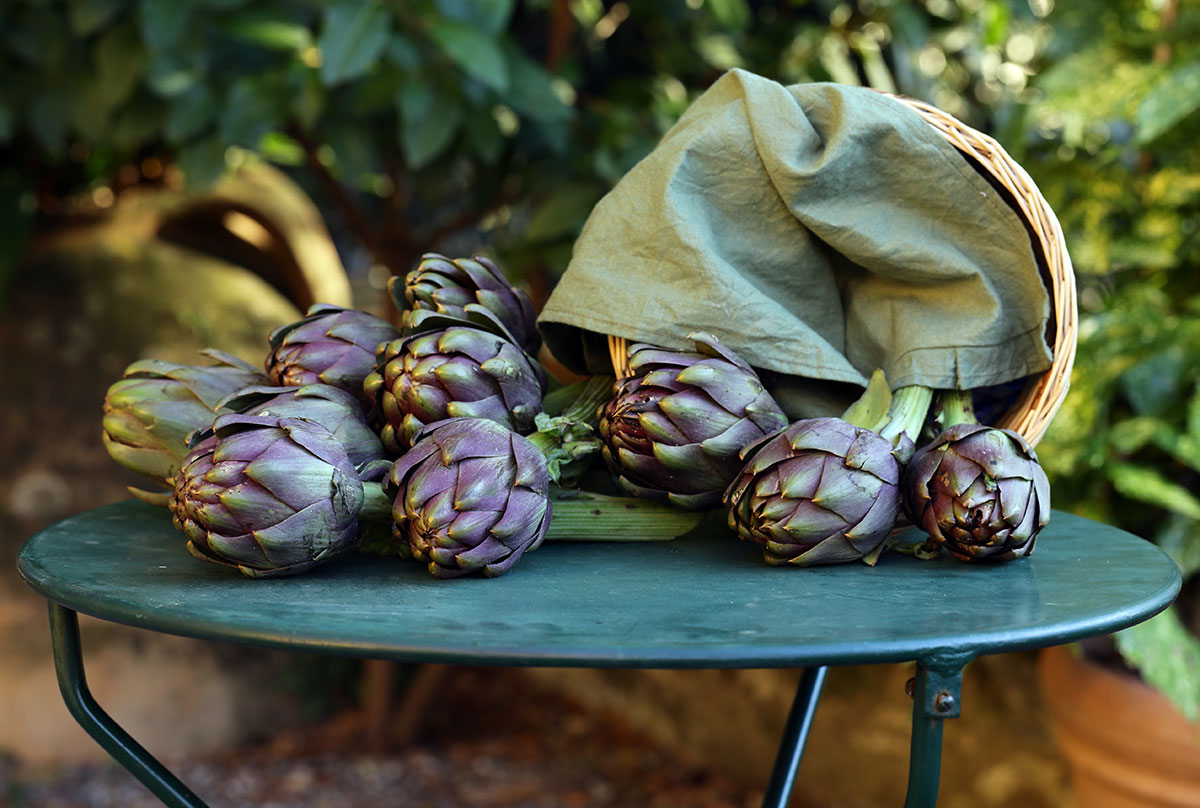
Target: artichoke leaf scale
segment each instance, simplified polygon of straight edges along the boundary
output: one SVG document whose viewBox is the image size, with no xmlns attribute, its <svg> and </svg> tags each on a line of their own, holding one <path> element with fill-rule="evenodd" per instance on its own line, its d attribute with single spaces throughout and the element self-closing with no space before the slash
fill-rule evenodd
<svg viewBox="0 0 1200 808">
<path fill-rule="evenodd" d="M 857 436 L 855 428 L 838 418 L 817 418 L 799 422 L 783 433 L 794 453 L 803 450 L 816 450 L 843 457 L 848 454 Z"/>
<path fill-rule="evenodd" d="M 545 532 L 551 512 L 550 501 L 546 492 L 520 488 L 516 488 L 511 493 L 503 514 L 491 529 L 492 535 L 509 545 L 511 539 L 527 536 L 531 527 L 539 531 L 538 544 Z"/>
<path fill-rule="evenodd" d="M 456 510 L 461 511 L 476 509 L 499 510 L 503 508 L 506 498 L 504 490 L 510 486 L 514 471 L 508 457 L 502 456 L 472 458 L 460 461 L 455 466 L 457 473 L 457 482 L 454 488 L 454 505 Z"/>
<path fill-rule="evenodd" d="M 866 555 L 884 540 L 896 521 L 900 506 L 898 492 L 895 488 L 881 492 L 873 501 L 866 514 L 846 532 L 846 538 Z M 860 547 L 859 541 L 864 542 Z"/>
<path fill-rule="evenodd" d="M 719 406 L 729 412 L 741 412 L 761 396 L 763 388 L 756 378 L 743 372 L 731 372 L 723 360 L 706 360 L 686 368 L 678 374 L 677 378 L 680 383 L 693 386 L 701 390 Z"/>
<path fill-rule="evenodd" d="M 636 414 L 636 427 L 632 430 L 621 430 L 619 434 L 627 435 L 632 431 L 634 436 L 642 438 L 637 444 L 652 452 L 654 444 L 682 445 L 689 442 L 687 435 L 682 432 L 670 418 L 652 408 L 648 408 Z"/>
<path fill-rule="evenodd" d="M 816 497 L 828 466 L 841 466 L 836 458 L 828 455 L 814 454 L 806 454 L 785 461 L 778 465 L 771 476 L 775 483 L 765 490 L 759 489 L 764 494 L 777 493 L 788 499 L 805 499 L 810 500 Z"/>
<path fill-rule="evenodd" d="M 861 559 L 866 553 L 842 535 L 833 535 L 800 554 L 788 560 L 790 564 L 797 566 L 811 566 L 829 564 L 844 563 Z"/>
<path fill-rule="evenodd" d="M 218 503 L 230 514 L 246 514 L 249 519 L 237 519 L 243 530 L 249 529 L 251 525 L 272 524 L 286 519 L 296 512 L 294 508 L 282 502 L 265 488 L 251 481 L 244 480 L 238 484 L 223 488 L 216 494 Z"/>
<path fill-rule="evenodd" d="M 453 521 L 444 528 L 444 534 L 452 542 L 470 547 L 475 546 L 486 539 L 490 534 L 490 527 L 501 517 L 501 511 L 495 510 L 481 510 L 460 509 Z"/>
<path fill-rule="evenodd" d="M 699 440 L 725 432 L 743 420 L 713 401 L 707 394 L 694 389 L 690 389 L 662 398 L 658 403 L 658 407 L 681 433 L 688 436 L 693 440 Z"/>
<path fill-rule="evenodd" d="M 675 446 L 657 442 L 652 445 L 654 459 L 671 473 L 678 474 L 680 479 L 699 476 L 711 468 L 708 456 L 700 445 L 691 443 Z"/>
<path fill-rule="evenodd" d="M 486 419 L 497 423 L 507 428 L 517 429 L 518 425 L 513 417 L 511 411 L 499 395 L 494 394 L 475 400 L 465 400 L 448 397 L 444 407 L 445 415 L 452 418 L 459 418 Z M 436 415 L 430 417 L 430 422 L 438 420 Z"/>
<path fill-rule="evenodd" d="M 102 440 L 109 455 L 123 467 L 169 483 L 178 469 L 178 461 L 171 453 L 161 448 L 142 447 L 119 442 L 104 434 Z"/>
<path fill-rule="evenodd" d="M 452 357 L 433 368 L 432 373 L 433 379 L 444 388 L 449 391 L 454 398 L 472 400 L 483 398 L 494 394 L 495 386 L 493 381 L 481 366 L 471 361 L 467 361 L 459 357 Z"/>
<path fill-rule="evenodd" d="M 900 481 L 901 467 L 894 454 L 892 445 L 875 433 L 868 430 L 861 430 L 846 456 L 846 466 L 860 469 L 893 486 L 898 486 Z"/>
<path fill-rule="evenodd" d="M 512 434 L 510 438 L 510 456 L 515 465 L 515 469 L 512 479 L 512 485 L 531 489 L 537 491 L 547 492 L 549 484 L 549 474 L 544 455 L 527 440 L 518 435 Z"/>
<path fill-rule="evenodd" d="M 833 458 L 829 458 L 823 465 L 819 484 L 816 493 L 811 499 L 814 504 L 837 514 L 847 523 L 854 523 L 865 515 L 882 487 L 876 478 L 864 473 L 853 471 L 848 471 Z"/>
<path fill-rule="evenodd" d="M 499 355 L 509 343 L 501 337 L 473 327 L 449 327 L 439 333 L 437 339 L 437 352 L 444 354 L 463 354 L 481 365 Z"/>
<path fill-rule="evenodd" d="M 785 535 L 790 536 L 795 543 L 810 544 L 845 530 L 847 526 L 845 520 L 835 512 L 810 501 L 801 501 L 788 521 L 781 526 Z"/>
<path fill-rule="evenodd" d="M 748 419 L 736 419 L 728 428 L 703 440 L 699 444 L 704 451 L 717 462 L 732 466 L 733 470 L 739 470 L 742 464 L 738 458 L 739 451 L 762 436 L 760 428 Z"/>
<path fill-rule="evenodd" d="M 326 499 L 329 495 L 333 468 L 328 463 L 287 441 L 281 440 L 245 467 L 244 476 L 262 486 L 281 501 L 298 511 L 315 501 Z"/>
<path fill-rule="evenodd" d="M 454 507 L 454 490 L 450 488 L 439 492 L 428 499 L 421 507 L 420 511 L 422 522 L 429 532 L 442 532 L 445 526 L 451 523 L 457 517 L 457 512 Z"/>
</svg>

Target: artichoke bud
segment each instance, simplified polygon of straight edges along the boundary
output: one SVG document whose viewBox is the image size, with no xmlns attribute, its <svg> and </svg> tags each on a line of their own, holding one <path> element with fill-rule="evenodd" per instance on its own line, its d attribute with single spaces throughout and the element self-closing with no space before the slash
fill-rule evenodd
<svg viewBox="0 0 1200 808">
<path fill-rule="evenodd" d="M 1050 518 L 1050 493 L 1048 480 L 1031 446 L 1018 434 L 1009 430 L 972 423 L 959 423 L 946 428 L 932 443 L 918 451 L 906 469 L 903 481 L 904 509 L 911 520 L 960 560 L 1008 560 L 1032 554 L 1037 534 Z"/>
<path fill-rule="evenodd" d="M 379 346 L 398 337 L 399 333 L 391 324 L 366 312 L 324 304 L 314 304 L 302 320 L 276 329 L 269 336 L 270 352 L 266 360 L 266 369 L 272 383 L 279 386 L 299 386 L 321 383 L 335 386 L 365 400 L 364 380 L 374 367 L 376 351 Z"/>
<path fill-rule="evenodd" d="M 893 526 L 900 507 L 900 467 L 891 444 L 876 433 L 835 417 L 800 420 L 750 449 L 745 467 L 724 494 L 729 526 L 742 539 L 762 545 L 767 563 L 803 566 L 876 559 Z"/>
<path fill-rule="evenodd" d="M 187 549 L 196 558 L 235 567 L 249 577 L 270 577 L 300 573 L 339 554 L 353 544 L 359 533 L 359 515 L 368 494 L 343 445 L 325 427 L 307 419 L 228 414 L 217 417 L 212 434 L 200 442 L 185 459 L 170 501 L 174 524 L 188 539 Z"/>
<path fill-rule="evenodd" d="M 459 418 L 426 425 L 417 432 L 415 445 L 396 462 L 383 487 L 393 501 L 394 534 L 397 540 L 407 543 L 414 558 L 426 562 L 430 573 L 443 579 L 478 573 L 490 578 L 505 573 L 524 553 L 537 548 L 544 539 L 550 523 L 549 479 L 545 457 L 530 441 L 494 421 L 477 418 Z"/>
<path fill-rule="evenodd" d="M 358 466 L 384 457 L 384 449 L 376 432 L 371 428 L 359 398 L 340 388 L 323 384 L 314 384 L 295 387 L 280 387 L 258 386 L 245 388 L 223 399 L 218 405 L 218 411 L 251 415 L 309 419 L 324 426 L 341 442 L 352 462 Z"/>
<path fill-rule="evenodd" d="M 544 369 L 513 342 L 494 331 L 484 330 L 459 320 L 428 312 L 417 313 L 430 315 L 421 322 L 454 323 L 439 330 L 419 331 L 389 343 L 380 350 L 375 368 L 363 384 L 372 397 L 373 414 L 380 424 L 379 433 L 386 450 L 399 455 L 413 444 L 416 434 L 424 425 L 454 417 L 486 418 L 523 434 L 533 431 L 535 414 L 539 412 L 546 381 Z"/>
<path fill-rule="evenodd" d="M 691 509 L 707 509 L 720 503 L 722 492 L 742 469 L 741 450 L 787 425 L 787 418 L 748 364 L 710 335 L 698 332 L 689 335 L 695 350 L 675 350 L 639 343 L 629 347 L 629 362 L 634 375 L 617 381 L 612 399 L 601 408 L 598 430 L 602 443 L 602 456 L 622 488 L 631 494 Z"/>
<path fill-rule="evenodd" d="M 389 278 L 388 289 L 397 307 L 402 313 L 402 328 L 405 334 L 414 333 L 426 312 L 467 319 L 474 315 L 487 317 L 500 323 L 516 344 L 528 353 L 535 354 L 539 345 L 534 308 L 527 294 L 513 286 L 490 259 L 483 257 L 451 259 L 435 253 L 423 255 L 418 266 L 402 279 L 395 277 Z"/>
<path fill-rule="evenodd" d="M 109 387 L 103 406 L 103 442 L 111 457 L 120 465 L 154 480 L 168 489 L 172 488 L 181 462 L 188 453 L 188 436 L 197 430 L 211 426 L 219 400 L 241 388 L 264 383 L 266 379 L 257 369 L 240 359 L 224 352 L 208 349 L 200 353 L 219 361 L 218 365 L 207 367 L 186 365 L 154 359 L 141 360 L 132 364 L 125 370 L 124 377 Z M 129 489 L 142 499 L 157 499 L 150 493 Z"/>
</svg>

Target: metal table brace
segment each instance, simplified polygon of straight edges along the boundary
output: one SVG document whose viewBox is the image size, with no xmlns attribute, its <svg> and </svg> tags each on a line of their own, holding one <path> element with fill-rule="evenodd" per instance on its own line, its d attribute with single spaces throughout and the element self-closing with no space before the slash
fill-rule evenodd
<svg viewBox="0 0 1200 808">
<path fill-rule="evenodd" d="M 97 703 L 86 685 L 77 612 L 49 600 L 49 616 L 54 660 L 60 689 L 66 705 L 83 729 L 166 805 L 175 808 L 207 808 L 206 804 L 112 719 Z M 959 653 L 918 660 L 913 692 L 914 704 L 909 776 L 904 808 L 930 808 L 936 804 L 940 774 L 943 720 L 960 715 L 962 669 L 972 655 Z M 805 667 L 790 711 L 763 802 L 763 808 L 786 808 L 827 673 L 827 666 Z"/>
</svg>

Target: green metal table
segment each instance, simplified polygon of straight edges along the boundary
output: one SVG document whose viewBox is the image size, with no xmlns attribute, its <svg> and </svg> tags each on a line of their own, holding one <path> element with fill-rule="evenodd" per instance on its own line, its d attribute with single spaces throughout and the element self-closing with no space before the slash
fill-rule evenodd
<svg viewBox="0 0 1200 808">
<path fill-rule="evenodd" d="M 698 669 L 792 667 L 804 669 L 763 802 L 766 808 L 783 808 L 787 802 L 829 665 L 917 661 L 907 807 L 933 806 L 937 798 L 943 720 L 959 716 L 962 667 L 976 655 L 1048 646 L 1125 628 L 1169 606 L 1181 587 L 1179 569 L 1156 547 L 1127 533 L 1063 513 L 1055 513 L 1032 557 L 1003 565 L 971 565 L 944 558 L 931 562 L 889 553 L 873 568 L 858 564 L 806 570 L 766 566 L 757 548 L 735 541 L 719 523 L 707 522 L 692 535 L 667 543 L 551 543 L 524 558 L 509 574 L 497 579 L 436 580 L 411 562 L 345 557 L 296 579 L 253 580 L 188 556 L 165 511 L 128 501 L 69 517 L 31 537 L 21 550 L 17 566 L 27 582 L 48 599 L 55 661 L 63 698 L 83 728 L 169 806 L 204 806 L 203 802 L 102 711 L 86 687 L 76 612 L 157 632 L 270 647 L 407 661 L 488 665 Z"/>
</svg>

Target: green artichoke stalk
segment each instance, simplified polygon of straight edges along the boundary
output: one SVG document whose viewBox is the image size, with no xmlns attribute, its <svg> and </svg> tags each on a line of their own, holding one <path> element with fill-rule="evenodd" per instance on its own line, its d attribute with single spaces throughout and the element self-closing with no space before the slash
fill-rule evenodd
<svg viewBox="0 0 1200 808">
<path fill-rule="evenodd" d="M 385 321 L 366 312 L 324 304 L 313 304 L 302 320 L 275 329 L 269 336 L 270 352 L 266 360 L 266 369 L 272 383 L 279 386 L 298 386 L 321 383 L 338 387 L 365 400 L 363 385 L 365 377 L 373 370 L 376 350 L 381 345 L 397 338 L 400 332 Z"/>
<path fill-rule="evenodd" d="M 930 400 L 930 390 L 920 387 L 900 388 L 893 399 L 878 371 L 862 400 L 851 407 L 845 416 L 884 430 L 888 437 L 842 418 L 828 417 L 802 420 L 744 450 L 748 461 L 724 494 L 729 526 L 740 538 L 761 545 L 768 564 L 805 566 L 862 560 L 872 565 L 883 551 L 900 509 L 901 456 L 909 450 L 925 419 Z M 873 405 L 872 400 L 892 402 Z"/>
<path fill-rule="evenodd" d="M 308 419 L 322 425 L 332 433 L 345 448 L 352 463 L 357 467 L 369 462 L 382 459 L 385 453 L 379 438 L 369 423 L 360 400 L 342 389 L 326 384 L 313 384 L 296 387 L 253 386 L 244 388 L 220 401 L 217 409 L 222 413 L 227 413 Z"/>
<path fill-rule="evenodd" d="M 906 469 L 903 480 L 904 509 L 912 521 L 930 535 L 931 540 L 962 560 L 1010 560 L 1032 554 L 1038 533 L 1050 519 L 1050 485 L 1031 445 L 1015 431 L 975 423 L 969 391 L 949 391 L 939 394 L 945 428 L 935 440 L 918 451 Z"/>
<path fill-rule="evenodd" d="M 109 387 L 103 405 L 103 443 L 110 456 L 120 465 L 153 480 L 167 489 L 173 488 L 180 464 L 188 453 L 188 435 L 212 425 L 220 401 L 238 389 L 266 383 L 266 378 L 253 366 L 234 356 L 212 349 L 200 352 L 220 363 L 211 367 L 192 366 L 154 359 L 141 360 L 132 364 L 125 370 L 123 378 Z M 145 491 L 131 487 L 129 491 L 139 498 L 157 505 L 166 505 L 169 494 Z"/>
<path fill-rule="evenodd" d="M 788 420 L 751 367 L 711 335 L 696 331 L 688 336 L 695 350 L 672 350 L 640 343 L 629 347 L 629 362 L 634 375 L 617 381 L 612 399 L 602 409 L 598 426 L 604 460 L 622 488 L 631 494 L 689 509 L 706 509 L 720 504 L 722 493 L 743 466 L 739 453 L 745 447 L 785 427 Z"/>
<path fill-rule="evenodd" d="M 383 424 L 379 433 L 386 450 L 399 455 L 411 446 L 417 433 L 427 424 L 458 417 L 485 418 L 523 434 L 533 431 L 547 382 L 544 370 L 513 341 L 510 334 L 489 315 L 474 312 L 491 331 L 472 322 L 437 315 L 412 318 L 410 327 L 425 329 L 380 346 L 374 371 L 368 375 L 363 386 Z"/>
<path fill-rule="evenodd" d="M 378 484 L 363 480 L 386 472 L 386 464 L 371 464 L 359 474 L 340 442 L 329 430 L 312 421 L 295 418 L 228 414 L 217 417 L 212 434 L 197 444 L 182 464 L 170 502 L 174 525 L 188 538 L 187 549 L 196 558 L 235 567 L 248 577 L 272 577 L 302 573 L 350 548 L 359 536 L 360 520 L 380 522 L 391 505 Z"/>
<path fill-rule="evenodd" d="M 427 562 L 430 573 L 439 578 L 451 578 L 476 573 L 493 578 L 509 570 L 525 553 L 537 548 L 544 540 L 551 521 L 552 508 L 549 493 L 549 476 L 544 455 L 526 438 L 487 418 L 456 418 L 429 425 L 419 433 L 416 445 L 395 462 L 383 488 L 393 499 L 394 534 L 397 540 L 408 543 L 413 558 Z"/>
<path fill-rule="evenodd" d="M 414 311 L 427 310 L 461 318 L 477 308 L 485 309 L 497 318 L 513 336 L 517 344 L 530 355 L 536 355 L 540 341 L 536 328 L 536 313 L 527 294 L 513 286 L 493 262 L 485 257 L 450 259 L 435 252 L 423 255 L 418 266 L 407 274 L 403 280 L 396 276 L 389 279 L 388 288 L 395 303 L 402 313 L 401 326 L 404 333 L 409 333 Z"/>
</svg>

